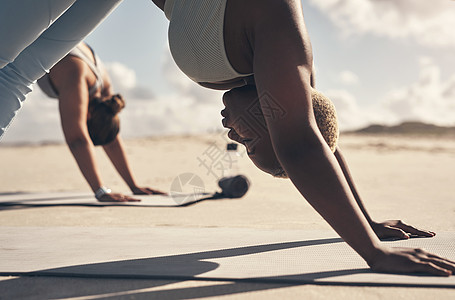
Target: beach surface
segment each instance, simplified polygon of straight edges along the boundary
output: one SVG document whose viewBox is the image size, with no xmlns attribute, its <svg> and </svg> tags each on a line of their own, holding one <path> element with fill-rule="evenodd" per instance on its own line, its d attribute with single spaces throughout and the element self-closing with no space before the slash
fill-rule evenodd
<svg viewBox="0 0 455 300">
<path fill-rule="evenodd" d="M 329 226 L 307 203 L 288 180 L 277 179 L 258 170 L 240 149 L 237 168 L 251 180 L 250 191 L 241 199 L 228 199 L 202 202 L 191 206 L 178 208 L 53 206 L 28 208 L 20 207 L 0 207 L 0 227 L 18 227 L 26 231 L 28 227 L 54 227 L 159 228 L 165 227 L 279 229 L 330 230 Z M 438 232 L 455 232 L 455 178 L 452 171 L 455 166 L 455 140 L 442 137 L 407 135 L 365 135 L 347 134 L 341 136 L 340 145 L 367 209 L 375 220 L 401 219 L 414 226 Z M 324 299 L 427 299 L 432 296 L 446 299 L 455 295 L 455 290 L 438 288 L 359 287 L 302 285 L 296 286 L 285 285 L 223 282 L 96 279 L 35 277 L 0 277 L 2 286 L 9 288 L 0 294 L 0 299 L 31 299 L 79 297 L 83 299 L 113 298 L 136 299 L 230 298 L 234 299 L 295 298 Z M 220 191 L 216 180 L 231 168 L 230 163 L 222 160 L 225 146 L 228 141 L 224 134 L 215 133 L 206 135 L 158 137 L 126 140 L 127 154 L 138 184 L 170 192 L 173 181 L 181 174 L 190 173 L 200 177 L 206 192 Z M 60 144 L 41 145 L 0 145 L 0 158 L 3 172 L 0 176 L 0 194 L 24 192 L 40 193 L 73 191 L 86 192 L 90 191 L 66 145 Z M 130 192 L 101 150 L 96 150 L 103 183 L 116 192 Z M 213 159 L 216 155 L 218 160 L 216 166 Z"/>
</svg>

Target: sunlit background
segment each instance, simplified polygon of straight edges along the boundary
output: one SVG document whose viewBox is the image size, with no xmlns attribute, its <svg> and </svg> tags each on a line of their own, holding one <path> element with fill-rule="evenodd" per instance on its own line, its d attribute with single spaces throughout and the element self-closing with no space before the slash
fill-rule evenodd
<svg viewBox="0 0 455 300">
<path fill-rule="evenodd" d="M 303 5 L 306 24 L 311 37 L 317 74 L 317 88 L 330 97 L 336 105 L 342 130 L 356 129 L 375 123 L 392 125 L 411 120 L 441 125 L 455 126 L 455 62 L 454 58 L 455 42 L 455 2 L 447 0 L 380 0 L 304 0 Z M 111 75 L 116 92 L 122 93 L 128 103 L 122 114 L 122 135 L 127 138 L 175 134 L 201 133 L 222 130 L 220 112 L 222 108 L 221 97 L 222 93 L 201 88 L 185 77 L 175 65 L 169 53 L 167 42 L 167 20 L 162 12 L 149 0 L 127 0 L 122 3 L 113 14 L 86 39 L 102 59 Z M 49 99 L 36 88 L 28 97 L 23 109 L 6 135 L 2 143 L 63 141 L 56 100 Z"/>
</svg>

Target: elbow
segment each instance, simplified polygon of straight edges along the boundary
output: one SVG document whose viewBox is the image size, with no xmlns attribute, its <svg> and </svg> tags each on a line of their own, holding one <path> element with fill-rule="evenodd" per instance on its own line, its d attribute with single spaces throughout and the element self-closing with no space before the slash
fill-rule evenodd
<svg viewBox="0 0 455 300">
<path fill-rule="evenodd" d="M 288 138 L 277 141 L 274 145 L 276 155 L 282 166 L 286 169 L 295 165 L 300 162 L 311 160 L 317 155 L 331 152 L 330 149 L 318 131 L 313 130 L 309 130 L 309 132 L 302 134 L 298 137 Z"/>
<path fill-rule="evenodd" d="M 77 150 L 77 149 L 88 146 L 90 143 L 89 139 L 87 137 L 83 136 L 73 136 L 71 137 L 66 137 L 66 142 L 71 151 Z"/>
</svg>

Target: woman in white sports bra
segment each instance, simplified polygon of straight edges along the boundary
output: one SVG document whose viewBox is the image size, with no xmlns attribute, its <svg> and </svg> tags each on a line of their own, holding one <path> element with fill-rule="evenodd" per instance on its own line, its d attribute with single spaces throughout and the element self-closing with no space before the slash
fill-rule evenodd
<svg viewBox="0 0 455 300">
<path fill-rule="evenodd" d="M 448 276 L 455 272 L 455 263 L 418 249 L 384 247 L 378 237 L 392 236 L 406 238 L 412 235 L 431 237 L 434 232 L 419 230 L 400 221 L 373 222 L 368 215 L 356 190 L 345 162 L 338 148 L 333 153 L 319 130 L 313 108 L 312 69 L 313 61 L 311 45 L 306 29 L 300 0 L 151 0 L 164 12 L 169 21 L 169 46 L 175 61 L 182 71 L 194 81 L 203 86 L 216 89 L 231 89 L 222 97 L 226 108 L 222 112 L 224 126 L 230 129 L 229 137 L 245 146 L 251 159 L 260 169 L 273 175 L 285 175 L 289 177 L 302 195 L 349 245 L 364 259 L 373 270 L 396 273 L 419 272 Z"/>
<path fill-rule="evenodd" d="M 94 146 L 101 145 L 119 173 L 134 194 L 138 195 L 151 194 L 164 194 L 159 191 L 150 188 L 138 186 L 130 168 L 121 138 L 119 134 L 120 122 L 118 114 L 126 105 L 121 95 L 114 94 L 109 76 L 98 57 L 86 43 L 81 43 L 51 69 L 49 73 L 37 81 L 38 85 L 48 96 L 58 99 L 62 127 L 66 141 L 83 175 L 100 202 L 115 202 L 140 201 L 136 199 L 119 193 L 114 193 L 103 185 L 95 157 Z"/>
</svg>

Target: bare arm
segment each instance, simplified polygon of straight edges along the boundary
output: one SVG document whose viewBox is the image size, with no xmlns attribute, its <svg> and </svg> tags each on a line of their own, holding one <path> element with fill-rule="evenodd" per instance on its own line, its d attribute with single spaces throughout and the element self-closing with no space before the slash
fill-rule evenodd
<svg viewBox="0 0 455 300">
<path fill-rule="evenodd" d="M 112 142 L 108 144 L 103 146 L 104 150 L 115 167 L 121 176 L 130 188 L 132 191 L 136 186 L 136 182 L 130 169 L 129 163 L 126 156 L 122 140 L 118 134 L 117 137 Z"/>
<path fill-rule="evenodd" d="M 165 194 L 162 192 L 149 188 L 139 187 L 136 183 L 136 181 L 132 173 L 126 154 L 123 142 L 119 134 L 116 139 L 109 144 L 104 146 L 103 147 L 106 153 L 118 172 L 127 184 L 131 190 L 135 194 Z"/>
<path fill-rule="evenodd" d="M 449 275 L 455 268 L 452 262 L 428 262 L 428 257 L 415 249 L 397 250 L 386 248 L 381 244 L 358 205 L 340 166 L 319 132 L 313 115 L 310 92 L 310 81 L 312 65 L 311 46 L 306 31 L 301 10 L 301 2 L 297 0 L 269 1 L 260 12 L 254 28 L 254 72 L 261 105 L 266 99 L 278 102 L 285 113 L 284 118 L 267 113 L 267 105 L 262 106 L 277 157 L 298 190 L 344 240 L 376 270 L 392 272 L 426 272 L 441 275 Z"/>
<path fill-rule="evenodd" d="M 85 73 L 87 70 L 78 60 L 74 60 L 70 57 L 63 60 L 53 68 L 50 75 L 53 82 L 59 92 L 59 108 L 62 127 L 66 141 L 78 165 L 81 172 L 94 193 L 103 185 L 95 157 L 94 146 L 89 135 L 87 125 L 88 101 L 89 101 L 88 86 Z M 138 201 L 135 199 L 131 198 L 115 193 L 104 194 L 100 201 Z"/>
<path fill-rule="evenodd" d="M 88 103 L 89 99 L 87 82 L 85 78 L 84 68 L 70 59 L 66 58 L 54 67 L 51 72 L 51 78 L 54 84 L 59 89 L 59 108 L 62 127 L 66 142 L 76 161 L 84 177 L 94 192 L 103 185 L 99 173 L 98 167 L 95 159 L 94 146 L 90 139 L 86 123 L 87 121 Z"/>
</svg>

